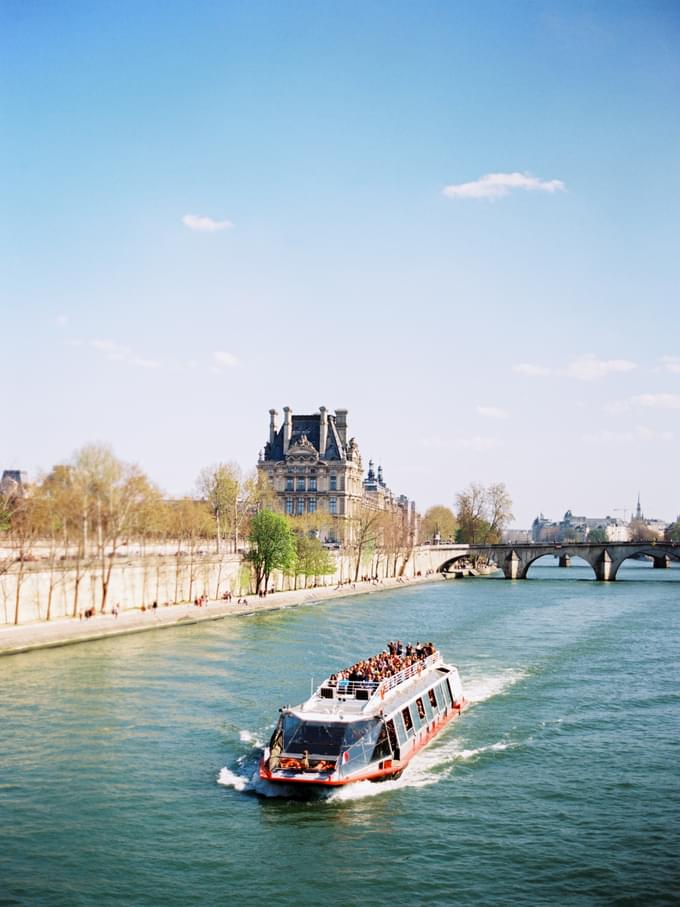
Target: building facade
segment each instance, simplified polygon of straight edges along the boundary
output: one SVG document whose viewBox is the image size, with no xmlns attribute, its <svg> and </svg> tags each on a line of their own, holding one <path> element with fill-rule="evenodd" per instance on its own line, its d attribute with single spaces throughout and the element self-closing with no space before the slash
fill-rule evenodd
<svg viewBox="0 0 680 907">
<path fill-rule="evenodd" d="M 408 522 L 416 515 L 406 496 L 395 496 L 383 481 L 381 468 L 375 473 L 371 460 L 368 476 L 364 479 L 362 460 L 356 440 L 348 437 L 347 410 L 337 408 L 333 414 L 322 406 L 317 413 L 297 415 L 287 405 L 283 410 L 283 421 L 279 427 L 279 412 L 270 409 L 269 439 L 259 457 L 258 471 L 265 476 L 276 493 L 281 511 L 290 516 L 314 516 L 319 525 L 324 525 L 324 540 L 331 542 L 351 541 L 352 518 L 358 518 L 361 510 L 367 506 L 382 510 L 404 513 Z"/>
</svg>

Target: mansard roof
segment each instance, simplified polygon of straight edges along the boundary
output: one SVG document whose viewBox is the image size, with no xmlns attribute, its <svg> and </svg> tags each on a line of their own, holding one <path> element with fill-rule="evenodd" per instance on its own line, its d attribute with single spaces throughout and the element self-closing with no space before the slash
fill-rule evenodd
<svg viewBox="0 0 680 907">
<path fill-rule="evenodd" d="M 321 415 L 318 413 L 309 415 L 292 415 L 292 428 L 289 451 L 305 437 L 307 442 L 313 447 L 318 454 L 320 447 L 320 433 Z M 327 414 L 328 426 L 326 448 L 322 460 L 335 461 L 346 458 L 346 450 L 341 441 L 336 428 L 334 415 Z M 285 458 L 283 450 L 283 442 L 284 426 L 282 425 L 277 432 L 273 444 L 267 443 L 264 454 L 265 461 L 283 461 Z"/>
</svg>

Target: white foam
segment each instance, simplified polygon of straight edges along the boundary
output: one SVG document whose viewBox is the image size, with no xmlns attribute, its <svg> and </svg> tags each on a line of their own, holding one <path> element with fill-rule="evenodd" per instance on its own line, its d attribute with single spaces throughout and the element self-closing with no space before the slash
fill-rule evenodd
<svg viewBox="0 0 680 907">
<path fill-rule="evenodd" d="M 526 672 L 514 670 L 509 670 L 500 675 L 490 677 L 468 678 L 464 681 L 464 693 L 468 701 L 472 704 L 477 704 L 505 692 L 515 684 L 525 678 Z"/>
<path fill-rule="evenodd" d="M 249 783 L 249 778 L 235 773 L 225 766 L 220 771 L 218 776 L 217 783 L 227 787 L 231 787 L 240 792 L 247 790 Z"/>
</svg>

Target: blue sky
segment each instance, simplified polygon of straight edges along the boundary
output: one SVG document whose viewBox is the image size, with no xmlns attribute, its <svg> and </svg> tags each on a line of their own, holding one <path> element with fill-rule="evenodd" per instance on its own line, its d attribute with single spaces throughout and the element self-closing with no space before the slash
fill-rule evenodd
<svg viewBox="0 0 680 907">
<path fill-rule="evenodd" d="M 82 443 L 109 442 L 120 457 L 138 462 L 169 494 L 190 492 L 201 467 L 228 459 L 251 469 L 267 436 L 269 408 L 290 405 L 297 413 L 344 406 L 364 457 L 381 461 L 388 483 L 420 504 L 448 503 L 471 481 L 505 481 L 515 502 L 516 525 L 527 525 L 540 509 L 555 518 L 567 509 L 599 516 L 634 504 L 639 489 L 647 513 L 671 520 L 680 510 L 676 476 L 680 430 L 680 330 L 678 326 L 680 153 L 680 8 L 674 2 L 276 3 L 39 2 L 6 0 L 0 8 L 1 297 L 3 407 L 0 466 L 37 471 L 68 459 Z"/>
</svg>

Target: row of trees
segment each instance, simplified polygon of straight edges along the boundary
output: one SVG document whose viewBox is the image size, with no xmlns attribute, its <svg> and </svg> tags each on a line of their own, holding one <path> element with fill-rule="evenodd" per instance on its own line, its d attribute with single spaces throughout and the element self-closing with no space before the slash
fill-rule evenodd
<svg viewBox="0 0 680 907">
<path fill-rule="evenodd" d="M 267 481 L 255 473 L 244 477 L 236 464 L 224 463 L 201 470 L 194 495 L 169 500 L 137 466 L 119 460 L 106 445 L 90 444 L 77 451 L 68 463 L 59 464 L 28 488 L 8 487 L 0 495 L 0 574 L 11 569 L 15 578 L 14 618 L 18 624 L 22 586 L 34 560 L 49 574 L 46 615 L 50 620 L 54 592 L 67 574 L 73 585 L 72 615 L 78 615 L 83 580 L 94 573 L 99 584 L 98 605 L 104 611 L 109 601 L 112 572 L 121 554 L 164 554 L 176 557 L 179 588 L 180 563 L 185 566 L 210 548 L 219 556 L 248 549 L 258 591 L 267 586 L 271 572 L 277 568 L 292 577 L 296 587 L 300 578 L 306 585 L 310 579 L 335 573 L 335 562 L 320 540 L 329 532 L 331 515 L 321 513 L 289 518 L 277 513 L 277 498 Z M 354 547 L 353 578 L 359 577 L 362 563 L 371 558 L 370 574 L 377 573 L 382 559 L 383 573 L 398 573 L 410 553 L 410 534 L 402 516 L 360 507 L 347 528 Z M 281 547 L 281 531 L 286 541 Z"/>
<path fill-rule="evenodd" d="M 472 544 L 498 544 L 502 538 L 502 530 L 513 520 L 512 501 L 504 483 L 494 483 L 487 486 L 474 482 L 456 496 L 456 511 L 441 505 L 430 508 L 425 514 L 421 522 L 420 541 L 429 541 L 436 539 Z"/>
</svg>

